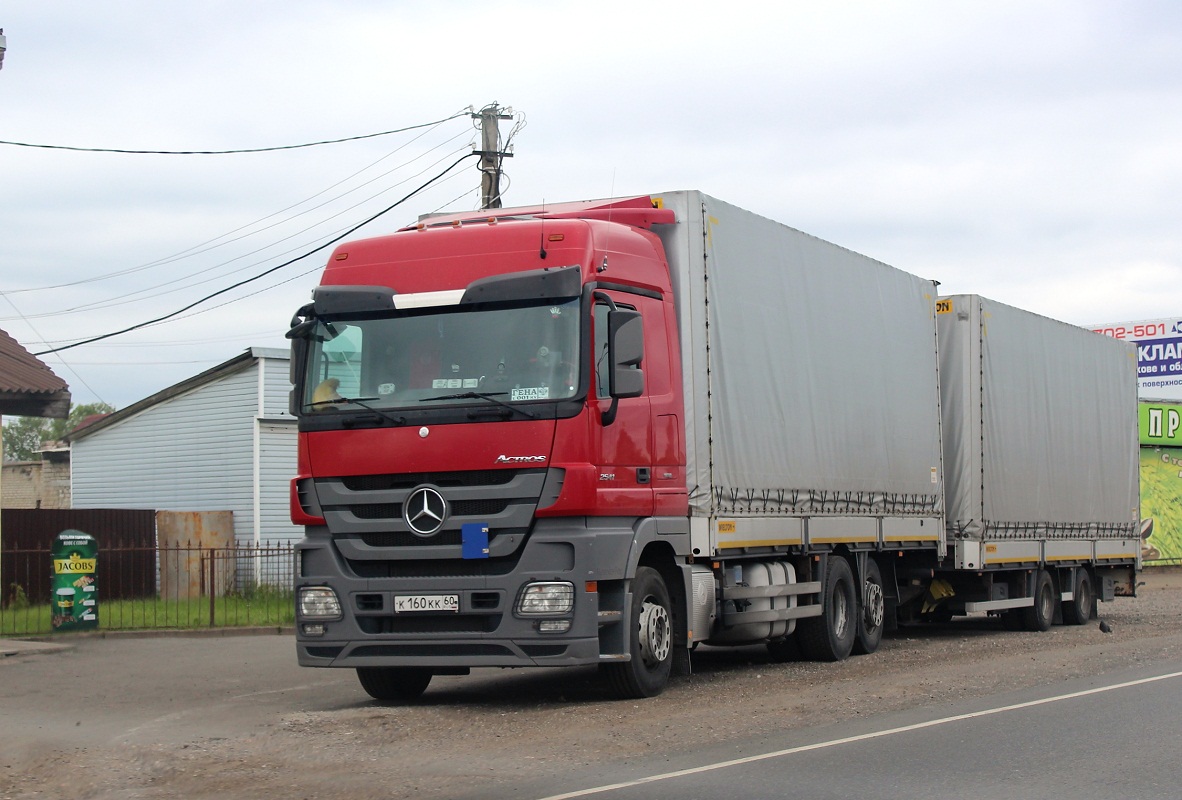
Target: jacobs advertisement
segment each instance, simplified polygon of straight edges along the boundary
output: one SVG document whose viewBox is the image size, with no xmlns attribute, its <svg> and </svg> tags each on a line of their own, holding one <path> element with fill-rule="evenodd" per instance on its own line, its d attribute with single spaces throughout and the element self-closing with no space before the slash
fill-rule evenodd
<svg viewBox="0 0 1182 800">
<path fill-rule="evenodd" d="M 1154 562 L 1169 561 L 1175 563 L 1182 558 L 1182 403 L 1142 402 L 1139 406 L 1141 452 L 1140 457 L 1142 558 L 1148 567 Z"/>
<path fill-rule="evenodd" d="M 76 530 L 66 530 L 56 537 L 51 552 L 53 568 L 52 580 L 53 602 L 52 627 L 53 631 L 92 630 L 98 627 L 97 587 L 96 582 L 98 550 L 94 537 Z"/>
</svg>

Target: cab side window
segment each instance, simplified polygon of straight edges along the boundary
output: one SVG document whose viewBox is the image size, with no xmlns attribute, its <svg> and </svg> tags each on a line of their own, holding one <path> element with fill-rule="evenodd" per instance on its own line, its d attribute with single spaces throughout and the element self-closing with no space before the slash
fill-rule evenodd
<svg viewBox="0 0 1182 800">
<path fill-rule="evenodd" d="M 608 314 L 610 307 L 605 303 L 597 302 L 593 309 L 593 356 L 596 397 L 605 399 L 609 397 L 609 375 L 610 363 L 608 357 Z M 634 306 L 617 302 L 618 309 L 636 310 Z"/>
</svg>

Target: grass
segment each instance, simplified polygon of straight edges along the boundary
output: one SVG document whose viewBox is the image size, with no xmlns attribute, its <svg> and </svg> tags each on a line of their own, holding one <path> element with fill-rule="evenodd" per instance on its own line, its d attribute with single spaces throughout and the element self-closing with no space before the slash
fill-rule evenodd
<svg viewBox="0 0 1182 800">
<path fill-rule="evenodd" d="M 151 598 L 105 601 L 100 597 L 97 605 L 100 630 L 208 629 L 212 628 L 289 626 L 294 624 L 294 603 L 292 591 L 263 588 L 247 593 L 238 593 L 212 598 Z M 53 633 L 51 604 L 31 604 L 25 601 L 0 610 L 0 636 L 27 636 Z"/>
</svg>

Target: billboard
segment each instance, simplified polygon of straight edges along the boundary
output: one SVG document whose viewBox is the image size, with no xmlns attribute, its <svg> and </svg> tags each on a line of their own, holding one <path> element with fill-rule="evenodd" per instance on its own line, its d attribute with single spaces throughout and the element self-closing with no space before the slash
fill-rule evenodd
<svg viewBox="0 0 1182 800">
<path fill-rule="evenodd" d="M 1140 470 L 1142 559 L 1150 566 L 1153 562 L 1176 562 L 1182 558 L 1182 403 L 1144 402 L 1139 403 L 1139 421 L 1141 448 Z"/>
<path fill-rule="evenodd" d="M 1109 323 L 1086 326 L 1095 332 L 1136 344 L 1138 359 L 1138 380 L 1139 396 L 1143 398 L 1182 400 L 1182 317 L 1119 323 Z"/>
</svg>

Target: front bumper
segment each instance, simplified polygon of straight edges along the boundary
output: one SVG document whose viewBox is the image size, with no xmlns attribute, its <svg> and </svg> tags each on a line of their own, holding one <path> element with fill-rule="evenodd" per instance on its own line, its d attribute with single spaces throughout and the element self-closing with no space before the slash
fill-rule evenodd
<svg viewBox="0 0 1182 800">
<path fill-rule="evenodd" d="M 622 573 L 633 538 L 631 520 L 607 530 L 600 523 L 589 529 L 584 518 L 538 520 L 515 558 L 420 562 L 413 560 L 388 561 L 390 576 L 359 576 L 325 529 L 313 530 L 297 546 L 296 590 L 306 586 L 330 586 L 341 602 L 341 617 L 335 620 L 303 619 L 297 614 L 297 652 L 300 665 L 318 667 L 415 666 L 437 668 L 593 665 L 613 655 L 601 653 L 600 625 L 604 618 L 619 619 L 613 612 L 623 600 L 612 587 L 622 586 Z M 524 585 L 541 581 L 565 581 L 574 587 L 574 604 L 569 614 L 522 615 L 515 610 Z M 395 597 L 458 595 L 458 611 L 395 611 Z M 560 633 L 539 631 L 541 620 L 570 620 L 569 630 Z M 321 635 L 309 635 L 304 628 L 309 622 L 323 627 Z"/>
</svg>

